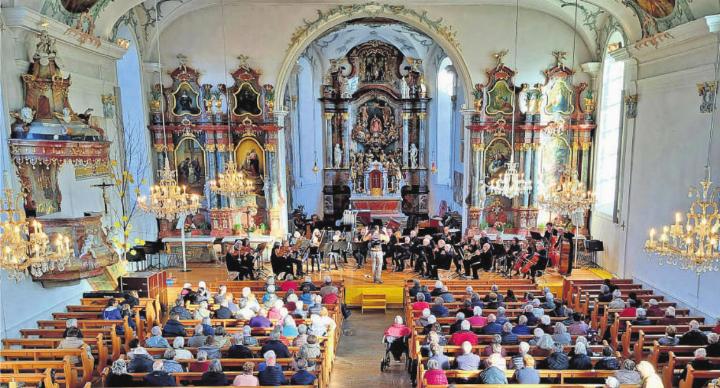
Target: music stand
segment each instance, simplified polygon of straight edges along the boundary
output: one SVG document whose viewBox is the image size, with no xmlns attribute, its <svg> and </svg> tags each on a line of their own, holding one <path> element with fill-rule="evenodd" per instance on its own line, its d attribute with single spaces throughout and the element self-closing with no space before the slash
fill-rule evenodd
<svg viewBox="0 0 720 388">
<path fill-rule="evenodd" d="M 531 231 L 530 230 L 531 238 L 537 241 L 542 241 L 543 239 L 543 237 L 539 232 Z"/>
<path fill-rule="evenodd" d="M 597 266 L 597 252 L 604 251 L 603 241 L 599 240 L 585 240 L 584 245 L 587 252 L 590 252 L 591 256 L 592 264 Z"/>
</svg>

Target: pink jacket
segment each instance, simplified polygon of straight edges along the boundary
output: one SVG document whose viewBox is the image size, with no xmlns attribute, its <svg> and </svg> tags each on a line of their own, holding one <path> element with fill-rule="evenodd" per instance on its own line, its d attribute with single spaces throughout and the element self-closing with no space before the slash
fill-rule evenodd
<svg viewBox="0 0 720 388">
<path fill-rule="evenodd" d="M 424 379 L 426 380 L 426 384 L 431 385 L 447 385 L 448 381 L 444 370 L 436 369 L 438 370 L 430 370 L 426 371 L 424 375 Z"/>
<path fill-rule="evenodd" d="M 385 330 L 385 336 L 391 336 L 397 338 L 408 336 L 412 333 L 411 332 L 409 328 L 403 324 L 395 324 L 395 323 L 389 327 Z"/>
<path fill-rule="evenodd" d="M 486 325 L 487 319 L 486 317 L 480 316 L 474 316 L 467 318 L 467 319 L 473 327 L 483 327 Z"/>
</svg>

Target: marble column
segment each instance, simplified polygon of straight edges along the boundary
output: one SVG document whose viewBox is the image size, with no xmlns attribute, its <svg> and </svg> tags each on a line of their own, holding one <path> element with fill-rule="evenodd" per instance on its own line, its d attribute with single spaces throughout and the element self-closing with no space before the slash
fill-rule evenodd
<svg viewBox="0 0 720 388">
<path fill-rule="evenodd" d="M 333 166 L 332 156 L 333 158 L 333 132 L 332 134 L 333 126 L 333 121 L 336 113 L 330 112 L 325 112 L 324 114 L 325 138 L 323 150 L 324 158 L 324 166 L 329 167 Z"/>
<path fill-rule="evenodd" d="M 342 125 L 343 151 L 343 159 L 341 167 L 344 168 L 349 168 L 350 153 L 351 135 L 352 123 L 351 125 L 350 115 L 348 111 L 346 111 L 341 114 L 342 121 Z"/>
<path fill-rule="evenodd" d="M 428 139 L 429 134 L 427 133 L 426 116 L 426 112 L 417 112 L 419 143 L 420 143 L 418 147 L 420 152 L 419 153 L 418 167 L 422 168 L 425 167 L 426 153 L 429 151 L 427 145 L 429 144 Z"/>
<path fill-rule="evenodd" d="M 474 183 L 472 171 L 474 166 L 472 162 L 474 153 L 472 150 L 472 145 L 471 132 L 469 126 L 471 122 L 474 111 L 465 106 L 461 109 L 462 121 L 461 131 L 463 131 L 463 137 L 464 141 L 462 150 L 463 154 L 463 171 L 462 212 L 462 229 L 465 230 L 474 225 L 470 225 L 470 221 L 469 206 L 464 206 L 465 200 L 468 196 L 472 196 Z"/>
<path fill-rule="evenodd" d="M 276 178 L 277 182 L 276 186 L 277 190 L 276 201 L 276 206 L 270 210 L 271 222 L 271 232 L 274 236 L 282 238 L 287 235 L 288 231 L 287 188 L 287 174 L 286 159 L 287 161 L 286 150 L 285 117 L 289 112 L 280 106 L 273 112 L 278 126 L 277 137 L 277 143 L 275 152 L 277 169 Z"/>
<path fill-rule="evenodd" d="M 411 113 L 409 112 L 402 112 L 402 123 L 403 127 L 402 138 L 402 147 L 403 168 L 409 168 L 409 159 L 408 155 L 409 145 L 409 121 Z"/>
</svg>

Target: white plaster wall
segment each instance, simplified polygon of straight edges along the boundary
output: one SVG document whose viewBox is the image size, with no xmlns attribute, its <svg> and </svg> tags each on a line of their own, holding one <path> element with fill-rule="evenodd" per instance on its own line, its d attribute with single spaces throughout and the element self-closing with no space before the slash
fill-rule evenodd
<svg viewBox="0 0 720 388">
<path fill-rule="evenodd" d="M 670 266 L 658 266 L 655 260 L 642 250 L 650 227 L 661 227 L 672 222 L 676 211 L 687 212 L 689 205 L 687 188 L 698 183 L 703 176 L 703 167 L 706 161 L 710 115 L 699 112 L 700 98 L 697 93 L 696 83 L 714 79 L 713 65 L 718 47 L 717 37 L 706 32 L 686 41 L 672 42 L 657 51 L 635 51 L 630 53 L 639 59 L 637 90 L 639 95 L 638 114 L 635 125 L 634 146 L 628 141 L 627 150 L 632 169 L 625 167 L 630 180 L 628 202 L 623 210 L 626 233 L 627 246 L 622 249 L 624 261 L 618 270 L 619 275 L 639 280 L 702 314 L 712 317 L 720 316 L 720 290 L 717 286 L 720 277 L 718 273 L 704 274 L 699 278 L 693 273 Z M 711 164 L 715 183 L 720 177 L 720 140 L 713 143 Z"/>
</svg>

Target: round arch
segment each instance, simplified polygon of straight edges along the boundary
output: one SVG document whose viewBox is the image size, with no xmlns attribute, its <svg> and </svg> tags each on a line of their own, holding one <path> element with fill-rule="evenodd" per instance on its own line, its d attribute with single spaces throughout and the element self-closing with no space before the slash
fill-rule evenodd
<svg viewBox="0 0 720 388">
<path fill-rule="evenodd" d="M 276 94 L 275 101 L 284 101 L 285 92 L 287 84 L 290 80 L 292 70 L 300 56 L 309 45 L 327 31 L 343 23 L 353 20 L 368 17 L 380 17 L 406 24 L 420 31 L 430 37 L 443 49 L 454 65 L 459 80 L 462 84 L 465 95 L 465 101 L 473 101 L 472 95 L 473 85 L 469 70 L 457 44 L 451 41 L 445 36 L 424 24 L 419 19 L 386 11 L 382 8 L 373 8 L 365 7 L 346 13 L 328 17 L 321 23 L 306 30 L 303 38 L 292 41 L 283 61 L 278 75 L 276 79 Z"/>
</svg>

